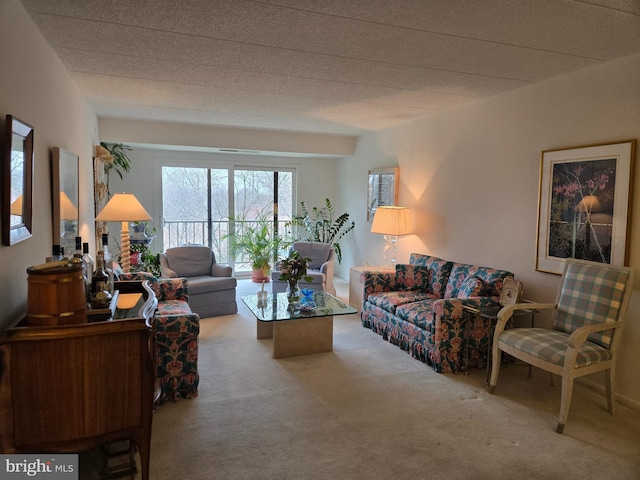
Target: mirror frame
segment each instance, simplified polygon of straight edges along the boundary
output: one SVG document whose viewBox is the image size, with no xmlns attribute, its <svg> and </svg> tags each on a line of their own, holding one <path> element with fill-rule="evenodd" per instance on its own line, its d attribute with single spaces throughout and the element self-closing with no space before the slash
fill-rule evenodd
<svg viewBox="0 0 640 480">
<path fill-rule="evenodd" d="M 32 197 L 34 152 L 34 128 L 28 124 L 11 115 L 7 115 L 5 124 L 3 148 L 2 183 L 3 188 L 2 201 L 2 241 L 5 246 L 10 246 L 32 237 Z M 22 222 L 11 227 L 11 193 L 12 189 L 11 174 L 11 161 L 12 143 L 14 135 L 20 136 L 23 140 L 22 150 L 23 154 L 23 183 L 22 196 L 23 200 L 22 213 Z"/>
<path fill-rule="evenodd" d="M 61 244 L 65 249 L 65 254 L 73 252 L 75 247 L 75 237 L 79 235 L 79 157 L 75 154 L 59 147 L 53 147 L 51 161 L 52 230 L 52 244 Z M 75 208 L 75 229 L 63 238 L 63 233 L 62 220 L 73 220 L 70 218 L 62 219 L 61 193 L 64 192 Z"/>
<path fill-rule="evenodd" d="M 384 168 L 376 168 L 369 170 L 368 175 L 367 213 L 367 221 L 372 221 L 376 210 L 378 206 L 395 206 L 398 202 L 399 176 L 399 167 L 386 167 Z"/>
</svg>

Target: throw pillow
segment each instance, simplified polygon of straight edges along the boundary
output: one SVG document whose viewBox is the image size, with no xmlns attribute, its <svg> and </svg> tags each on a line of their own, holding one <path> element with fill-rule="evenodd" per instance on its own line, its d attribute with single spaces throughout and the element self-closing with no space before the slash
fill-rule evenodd
<svg viewBox="0 0 640 480">
<path fill-rule="evenodd" d="M 473 277 L 467 277 L 463 282 L 460 287 L 458 294 L 458 298 L 462 298 L 477 297 L 482 295 L 484 288 L 484 283 L 481 278 Z"/>
<path fill-rule="evenodd" d="M 408 264 L 398 264 L 396 267 L 396 282 L 398 290 L 411 291 L 421 291 L 426 292 L 429 284 L 429 280 L 430 276 L 428 267 Z"/>
</svg>

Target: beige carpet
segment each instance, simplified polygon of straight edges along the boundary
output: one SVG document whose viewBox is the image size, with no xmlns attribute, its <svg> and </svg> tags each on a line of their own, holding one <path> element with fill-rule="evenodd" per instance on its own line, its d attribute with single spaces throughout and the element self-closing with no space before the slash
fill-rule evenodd
<svg viewBox="0 0 640 480">
<path fill-rule="evenodd" d="M 244 280 L 238 290 L 239 315 L 202 319 L 199 353 L 200 383 L 199 398 L 159 406 L 154 417 L 151 459 L 152 480 L 175 479 L 369 479 L 632 479 L 640 478 L 640 414 L 619 404 L 616 416 L 607 414 L 604 397 L 578 384 L 564 435 L 555 434 L 560 392 L 559 386 L 551 387 L 546 373 L 534 370 L 534 379 L 528 379 L 526 366 L 503 369 L 495 395 L 489 395 L 484 388 L 485 370 L 472 370 L 469 375 L 437 373 L 361 325 L 357 314 L 334 319 L 334 352 L 279 360 L 271 359 L 271 341 L 255 339 L 255 321 L 239 296 L 256 291 L 256 285 Z M 344 299 L 346 289 L 343 283 L 337 293 Z"/>
</svg>

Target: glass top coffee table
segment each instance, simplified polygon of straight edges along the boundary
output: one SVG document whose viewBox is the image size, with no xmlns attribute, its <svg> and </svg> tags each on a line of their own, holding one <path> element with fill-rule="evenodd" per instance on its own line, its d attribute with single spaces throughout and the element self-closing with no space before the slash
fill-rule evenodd
<svg viewBox="0 0 640 480">
<path fill-rule="evenodd" d="M 243 296 L 242 300 L 257 318 L 257 339 L 273 338 L 273 358 L 280 358 L 333 351 L 333 316 L 357 313 L 356 309 L 323 291 L 317 291 L 312 295 L 317 307 L 311 311 L 303 311 L 290 305 L 287 299 L 286 293 L 267 294 L 265 301 L 260 301 L 257 295 Z"/>
</svg>

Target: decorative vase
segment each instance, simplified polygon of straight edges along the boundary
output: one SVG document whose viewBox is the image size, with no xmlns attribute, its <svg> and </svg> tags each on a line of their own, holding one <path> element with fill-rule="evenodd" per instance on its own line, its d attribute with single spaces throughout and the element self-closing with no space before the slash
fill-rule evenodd
<svg viewBox="0 0 640 480">
<path fill-rule="evenodd" d="M 293 304 L 297 303 L 300 299 L 301 293 L 297 280 L 289 280 L 288 285 L 286 289 L 287 298 L 289 303 Z"/>
<path fill-rule="evenodd" d="M 301 311 L 310 312 L 316 309 L 316 304 L 313 298 L 314 290 L 310 288 L 301 288 L 302 298 L 300 301 L 300 307 Z"/>
</svg>

